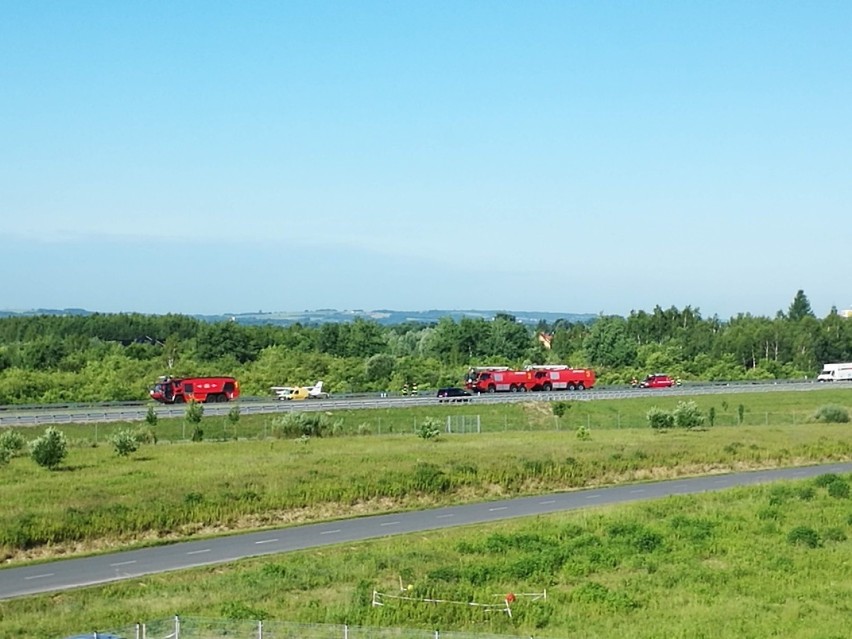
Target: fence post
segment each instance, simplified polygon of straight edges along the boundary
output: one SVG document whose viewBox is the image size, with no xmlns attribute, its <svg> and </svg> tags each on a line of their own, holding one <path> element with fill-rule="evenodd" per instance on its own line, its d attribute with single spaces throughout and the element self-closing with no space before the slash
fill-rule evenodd
<svg viewBox="0 0 852 639">
<path fill-rule="evenodd" d="M 348 639 L 349 635 L 349 633 L 348 624 L 344 624 L 344 639 Z"/>
<path fill-rule="evenodd" d="M 259 619 L 258 624 L 258 639 L 263 639 L 263 621 Z"/>
<path fill-rule="evenodd" d="M 179 616 L 176 615 L 174 619 L 175 624 L 174 627 L 174 635 L 175 639 L 179 639 L 180 637 L 180 623 Z"/>
</svg>

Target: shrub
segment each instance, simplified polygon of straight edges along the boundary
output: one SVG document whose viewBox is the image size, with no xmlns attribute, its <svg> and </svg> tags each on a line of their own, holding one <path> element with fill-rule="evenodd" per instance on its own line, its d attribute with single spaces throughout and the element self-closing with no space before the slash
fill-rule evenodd
<svg viewBox="0 0 852 639">
<path fill-rule="evenodd" d="M 801 545 L 810 548 L 816 548 L 821 544 L 821 540 L 819 534 L 811 528 L 806 526 L 797 526 L 790 531 L 787 536 L 787 542 L 791 545 Z"/>
<path fill-rule="evenodd" d="M 715 426 L 716 411 L 715 406 L 712 406 L 708 411 L 708 420 L 711 427 Z"/>
<path fill-rule="evenodd" d="M 227 419 L 229 424 L 233 426 L 237 425 L 240 419 L 241 414 L 240 409 L 238 405 L 232 406 L 227 415 Z"/>
<path fill-rule="evenodd" d="M 332 431 L 332 426 L 327 416 L 321 413 L 313 413 L 291 412 L 273 421 L 273 431 L 277 437 L 322 437 L 328 432 Z"/>
<path fill-rule="evenodd" d="M 156 433 L 152 428 L 140 427 L 133 432 L 133 435 L 137 443 L 142 444 L 156 444 L 158 440 Z"/>
<path fill-rule="evenodd" d="M 837 480 L 827 485 L 827 492 L 832 497 L 843 499 L 849 498 L 850 494 L 850 487 L 848 483 L 842 479 L 838 478 Z"/>
<path fill-rule="evenodd" d="M 704 416 L 694 401 L 679 401 L 673 413 L 674 422 L 677 427 L 684 428 L 694 428 L 700 426 L 704 423 Z"/>
<path fill-rule="evenodd" d="M 744 420 L 744 416 L 746 409 L 746 408 L 743 404 L 739 404 L 737 408 L 738 419 L 738 423 L 741 425 L 742 424 Z"/>
<path fill-rule="evenodd" d="M 139 444 L 135 436 L 130 430 L 122 429 L 114 434 L 110 440 L 116 452 L 119 456 L 127 456 L 138 450 Z"/>
<path fill-rule="evenodd" d="M 150 427 L 156 426 L 158 421 L 158 417 L 155 411 L 153 406 L 149 406 L 146 413 L 145 421 Z"/>
<path fill-rule="evenodd" d="M 9 429 L 10 430 L 4 430 L 0 436 L 0 450 L 8 451 L 10 458 L 24 449 L 26 445 L 26 441 L 24 437 L 20 432 Z"/>
<path fill-rule="evenodd" d="M 417 436 L 425 440 L 428 440 L 437 438 L 441 431 L 441 422 L 435 418 L 430 417 L 423 420 L 418 427 Z"/>
<path fill-rule="evenodd" d="M 12 452 L 9 449 L 0 447 L 0 466 L 7 464 L 10 460 L 12 456 Z"/>
<path fill-rule="evenodd" d="M 817 476 L 814 480 L 814 484 L 819 487 L 826 487 L 831 484 L 837 481 L 844 481 L 837 474 L 831 473 L 828 473 Z"/>
<path fill-rule="evenodd" d="M 365 422 L 360 424 L 357 428 L 358 435 L 371 435 L 371 429 L 370 424 Z"/>
<path fill-rule="evenodd" d="M 653 407 L 647 411 L 646 416 L 648 422 L 651 428 L 658 429 L 662 429 L 671 428 L 674 424 L 674 415 L 670 412 L 657 407 Z"/>
<path fill-rule="evenodd" d="M 31 457 L 38 465 L 50 469 L 56 469 L 67 455 L 68 447 L 67 440 L 64 433 L 53 427 L 48 427 L 42 436 L 34 440 L 30 444 Z"/>
<path fill-rule="evenodd" d="M 847 423 L 850 421 L 849 414 L 846 408 L 836 405 L 823 405 L 818 408 L 814 416 L 814 419 L 819 422 L 828 423 Z"/>
<path fill-rule="evenodd" d="M 577 438 L 583 441 L 591 440 L 591 432 L 588 426 L 584 425 L 580 425 L 576 430 L 576 434 Z"/>
<path fill-rule="evenodd" d="M 204 409 L 203 405 L 192 400 L 187 406 L 185 413 L 185 419 L 187 423 L 194 424 L 199 424 L 202 420 Z"/>
<path fill-rule="evenodd" d="M 204 433 L 202 427 L 198 424 L 196 424 L 193 429 L 191 439 L 194 442 L 199 442 L 203 441 Z"/>
<path fill-rule="evenodd" d="M 571 407 L 570 402 L 564 401 L 558 401 L 551 404 L 551 409 L 554 415 L 558 418 L 562 418 Z"/>
</svg>

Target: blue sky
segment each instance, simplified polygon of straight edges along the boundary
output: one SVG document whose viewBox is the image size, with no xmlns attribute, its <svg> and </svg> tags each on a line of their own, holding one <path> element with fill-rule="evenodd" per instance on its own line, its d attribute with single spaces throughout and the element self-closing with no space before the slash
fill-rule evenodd
<svg viewBox="0 0 852 639">
<path fill-rule="evenodd" d="M 740 312 L 767 315 L 787 309 L 797 290 L 804 289 L 817 315 L 852 306 L 848 253 L 852 236 L 852 2 L 137 2 L 0 2 L 0 273 L 0 309 L 79 307 L 102 311 L 206 313 L 316 309 L 504 309 L 628 314 L 632 309 L 688 305 L 724 319 Z"/>
</svg>

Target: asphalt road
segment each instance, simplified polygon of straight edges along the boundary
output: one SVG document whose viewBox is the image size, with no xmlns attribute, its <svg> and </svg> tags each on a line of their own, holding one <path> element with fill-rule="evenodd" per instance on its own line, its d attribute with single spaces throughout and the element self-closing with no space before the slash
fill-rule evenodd
<svg viewBox="0 0 852 639">
<path fill-rule="evenodd" d="M 661 389 L 644 389 L 624 387 L 599 387 L 583 391 L 561 391 L 518 393 L 500 393 L 477 395 L 471 398 L 471 403 L 488 404 L 567 400 L 576 401 L 611 400 L 655 395 L 688 397 L 698 395 L 786 391 L 809 391 L 828 388 L 826 385 L 810 381 L 780 381 L 776 382 L 735 382 L 705 383 L 689 382 L 680 387 Z M 185 416 L 186 405 L 164 405 L 147 402 L 130 402 L 117 404 L 73 404 L 46 406 L 0 406 L 0 426 L 20 427 L 53 424 L 78 423 L 98 423 L 122 421 L 143 421 L 151 404 L 159 418 L 176 418 Z M 293 411 L 323 411 L 380 408 L 397 408 L 436 405 L 438 400 L 431 391 L 417 396 L 333 396 L 324 400 L 284 401 L 244 398 L 238 404 L 242 415 L 281 413 Z M 226 415 L 234 404 L 204 404 L 205 416 Z"/>
<path fill-rule="evenodd" d="M 728 474 L 599 488 L 412 512 L 381 515 L 227 536 L 82 558 L 63 560 L 0 570 L 0 600 L 88 586 L 154 574 L 234 561 L 250 557 L 274 554 L 402 534 L 434 530 L 606 505 L 621 504 L 681 494 L 693 494 L 781 480 L 803 479 L 826 473 L 852 473 L 852 462 L 823 465 Z"/>
</svg>

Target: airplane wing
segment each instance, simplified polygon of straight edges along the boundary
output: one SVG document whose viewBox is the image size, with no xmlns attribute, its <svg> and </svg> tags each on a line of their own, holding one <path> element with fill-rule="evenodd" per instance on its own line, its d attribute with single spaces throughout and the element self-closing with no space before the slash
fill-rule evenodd
<svg viewBox="0 0 852 639">
<path fill-rule="evenodd" d="M 278 399 L 289 399 L 295 389 L 293 387 L 279 386 L 274 386 L 269 389 L 274 392 Z"/>
</svg>

